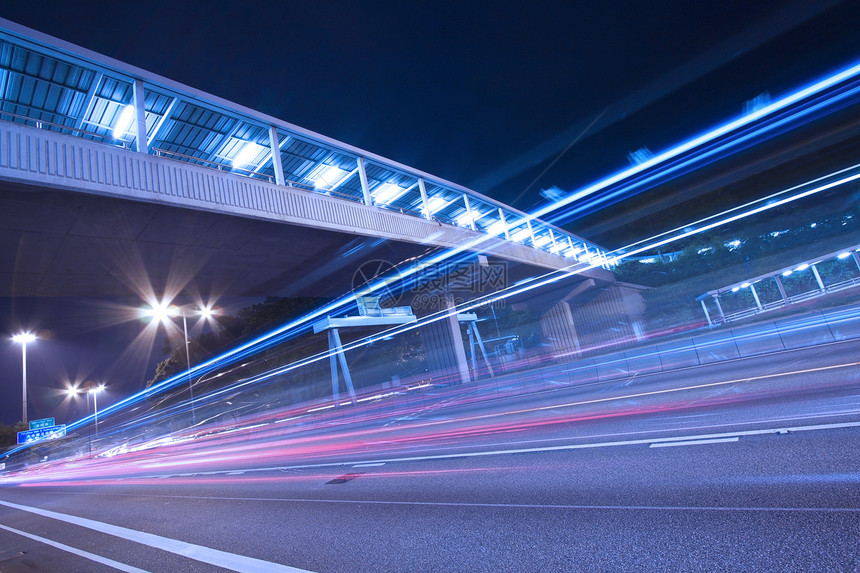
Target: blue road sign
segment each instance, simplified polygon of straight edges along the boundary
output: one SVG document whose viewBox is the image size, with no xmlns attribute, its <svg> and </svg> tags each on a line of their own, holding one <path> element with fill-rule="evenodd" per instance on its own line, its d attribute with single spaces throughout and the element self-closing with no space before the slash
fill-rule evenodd
<svg viewBox="0 0 860 573">
<path fill-rule="evenodd" d="M 47 418 L 45 419 L 33 420 L 29 422 L 29 430 L 33 430 L 38 429 L 47 428 L 55 426 L 55 418 Z"/>
<path fill-rule="evenodd" d="M 60 438 L 66 436 L 66 425 L 58 425 L 45 428 L 34 429 L 17 433 L 17 444 L 25 444 L 45 440 Z"/>
</svg>

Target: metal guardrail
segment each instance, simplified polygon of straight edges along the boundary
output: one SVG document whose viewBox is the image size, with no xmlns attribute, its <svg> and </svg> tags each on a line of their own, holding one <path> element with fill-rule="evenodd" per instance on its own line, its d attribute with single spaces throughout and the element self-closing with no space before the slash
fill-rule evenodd
<svg viewBox="0 0 860 573">
<path fill-rule="evenodd" d="M 25 125 L 30 125 L 39 129 L 46 129 L 57 132 L 80 137 L 89 136 L 99 140 L 99 142 L 125 149 L 131 149 L 132 140 L 119 139 L 111 137 L 92 131 L 56 123 L 2 110 L 0 110 L 0 119 L 5 120 L 6 117 L 12 117 L 11 123 L 22 123 Z"/>
</svg>

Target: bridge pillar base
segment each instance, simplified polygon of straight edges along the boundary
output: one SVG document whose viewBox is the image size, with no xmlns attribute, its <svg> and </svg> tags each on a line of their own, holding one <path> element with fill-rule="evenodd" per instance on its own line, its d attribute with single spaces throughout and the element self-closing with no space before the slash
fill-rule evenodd
<svg viewBox="0 0 860 573">
<path fill-rule="evenodd" d="M 471 379 L 460 323 L 456 312 L 452 312 L 449 316 L 423 325 L 420 330 L 425 352 L 425 360 L 429 371 L 435 380 L 441 380 L 448 383 L 468 383 Z M 446 308 L 438 310 L 454 310 L 453 298 L 449 293 L 438 298 Z"/>
</svg>

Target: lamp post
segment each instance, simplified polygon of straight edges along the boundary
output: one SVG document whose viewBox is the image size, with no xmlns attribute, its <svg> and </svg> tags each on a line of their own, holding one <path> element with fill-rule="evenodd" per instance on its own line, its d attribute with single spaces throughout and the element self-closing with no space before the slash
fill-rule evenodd
<svg viewBox="0 0 860 573">
<path fill-rule="evenodd" d="M 181 316 L 182 322 L 187 370 L 189 373 L 188 378 L 192 418 L 192 424 L 196 424 L 196 415 L 193 390 L 193 380 L 190 375 L 191 365 L 187 319 L 190 310 L 192 316 L 199 316 L 205 319 L 211 318 L 215 313 L 211 306 L 198 307 L 192 310 L 187 307 L 168 306 L 162 303 L 158 303 L 148 308 L 141 309 L 142 314 L 160 322 L 165 323 L 172 317 Z"/>
<path fill-rule="evenodd" d="M 12 341 L 22 344 L 22 420 L 24 424 L 28 424 L 27 403 L 27 385 L 26 362 L 26 347 L 27 343 L 32 342 L 36 340 L 36 336 L 30 332 L 18 333 L 12 337 Z"/>
<path fill-rule="evenodd" d="M 98 415 L 97 396 L 99 392 L 103 391 L 105 387 L 104 384 L 102 384 L 94 388 L 88 389 L 88 394 L 91 394 L 93 396 L 94 408 L 94 416 L 95 434 L 98 438 Z"/>
</svg>

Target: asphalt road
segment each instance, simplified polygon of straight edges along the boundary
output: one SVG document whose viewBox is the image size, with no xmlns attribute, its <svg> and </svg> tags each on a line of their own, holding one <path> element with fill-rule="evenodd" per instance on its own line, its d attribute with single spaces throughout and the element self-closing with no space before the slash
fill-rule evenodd
<svg viewBox="0 0 860 573">
<path fill-rule="evenodd" d="M 842 344 L 610 383 L 511 397 L 499 385 L 421 398 L 407 410 L 383 403 L 352 412 L 211 437 L 67 468 L 49 465 L 0 488 L 0 572 L 133 570 L 158 571 L 275 571 L 280 566 L 317 571 L 860 571 L 860 389 L 857 344 Z M 471 402 L 472 396 L 494 393 L 496 400 Z M 252 455 L 234 455 L 245 447 Z"/>
</svg>

